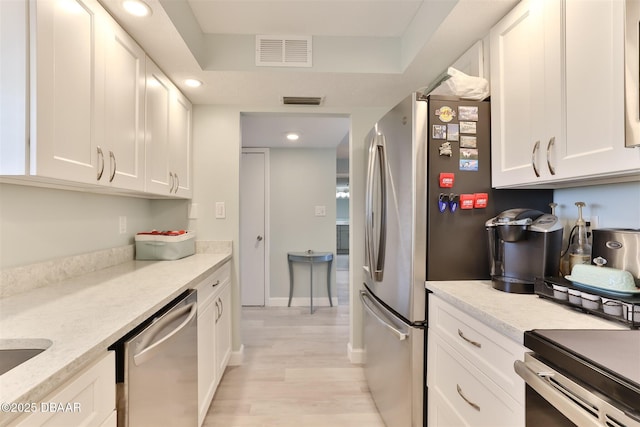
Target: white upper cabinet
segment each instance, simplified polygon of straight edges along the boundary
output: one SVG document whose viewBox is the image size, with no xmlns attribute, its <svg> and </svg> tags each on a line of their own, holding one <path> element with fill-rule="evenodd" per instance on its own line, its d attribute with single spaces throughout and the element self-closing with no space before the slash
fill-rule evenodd
<svg viewBox="0 0 640 427">
<path fill-rule="evenodd" d="M 524 0 L 491 30 L 492 144 L 492 178 L 494 187 L 502 187 L 543 184 L 554 186 L 577 181 L 624 175 L 640 174 L 640 150 L 624 148 L 623 23 L 623 3 L 618 0 L 597 0 L 586 2 L 578 0 Z"/>
<path fill-rule="evenodd" d="M 114 21 L 109 20 L 109 24 L 105 29 L 106 60 L 105 58 L 104 131 L 103 152 L 109 175 L 103 178 L 118 188 L 143 191 L 144 187 L 144 106 L 145 84 L 145 54 L 141 47 Z"/>
<path fill-rule="evenodd" d="M 104 165 L 104 158 L 100 158 L 98 148 L 102 143 L 100 118 L 103 113 L 103 68 L 104 48 L 101 28 L 104 12 L 96 1 L 69 0 L 65 1 L 38 1 L 35 5 L 35 24 L 31 32 L 32 65 L 31 88 L 31 145 L 30 174 L 43 177 L 64 179 L 84 183 L 96 183 Z"/>
<path fill-rule="evenodd" d="M 191 197 L 191 104 L 156 66 L 149 62 L 144 51 L 95 0 L 34 0 L 30 2 L 4 2 L 0 1 L 0 37 L 17 41 L 14 45 L 3 44 L 0 80 L 3 95 L 0 106 L 0 123 L 1 147 L 0 175 L 25 178 L 38 185 L 54 184 L 92 189 L 107 187 L 119 192 L 168 197 Z M 154 66 L 150 71 L 145 70 L 148 63 Z"/>
<path fill-rule="evenodd" d="M 151 59 L 147 58 L 146 124 L 145 135 L 146 165 L 146 191 L 157 194 L 190 197 L 192 193 L 191 184 L 191 149 L 192 145 L 191 134 L 192 105 L 170 81 Z"/>
</svg>

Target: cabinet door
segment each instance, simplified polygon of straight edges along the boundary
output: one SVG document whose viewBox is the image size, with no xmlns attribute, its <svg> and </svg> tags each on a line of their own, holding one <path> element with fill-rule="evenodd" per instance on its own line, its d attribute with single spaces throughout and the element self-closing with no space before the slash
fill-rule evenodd
<svg viewBox="0 0 640 427">
<path fill-rule="evenodd" d="M 216 382 L 219 382 L 223 375 L 230 357 L 231 351 L 231 287 L 228 280 L 218 298 L 218 308 L 219 312 L 216 325 L 216 350 L 217 378 Z"/>
<path fill-rule="evenodd" d="M 192 193 L 191 184 L 191 149 L 192 145 L 191 138 L 192 108 L 192 104 L 176 89 L 171 103 L 170 118 L 170 169 L 173 174 L 174 183 L 172 191 L 175 195 L 190 197 Z"/>
<path fill-rule="evenodd" d="M 153 193 L 168 194 L 172 185 L 169 168 L 169 117 L 171 94 L 171 83 L 161 71 L 148 57 L 146 63 L 146 94 L 145 98 L 146 112 L 145 139 L 146 190 Z"/>
<path fill-rule="evenodd" d="M 492 106 L 492 186 L 505 186 L 534 181 L 540 176 L 541 172 L 538 156 L 543 139 L 541 124 L 543 120 L 544 108 L 544 43 L 542 2 L 525 0 L 520 3 L 490 31 Z"/>
<path fill-rule="evenodd" d="M 565 60 L 566 122 L 566 141 L 559 149 L 558 172 L 563 179 L 640 169 L 640 158 L 637 150 L 624 147 L 624 1 L 602 0 L 585 2 L 581 0 L 555 0 L 555 8 L 561 9 L 565 18 L 563 35 Z"/>
<path fill-rule="evenodd" d="M 115 187 L 136 190 L 144 190 L 144 114 L 145 74 L 145 53 L 127 33 L 113 21 L 109 20 L 105 39 L 106 47 L 105 74 L 105 137 L 103 150 L 107 163 L 106 171 L 101 181 L 108 182 Z"/>
<path fill-rule="evenodd" d="M 105 13 L 95 0 L 42 0 L 35 3 L 36 17 L 32 30 L 35 46 L 35 76 L 31 89 L 32 124 L 31 137 L 31 173 L 39 176 L 57 178 L 86 183 L 95 183 L 104 161 L 96 151 L 101 144 L 101 131 L 98 127 L 103 105 L 103 43 L 101 37 L 102 13 Z"/>
<path fill-rule="evenodd" d="M 215 359 L 216 349 L 215 325 L 216 319 L 216 306 L 214 303 L 215 298 L 210 298 L 202 303 L 201 303 L 198 309 L 198 390 L 199 425 L 201 425 L 205 417 L 215 390 L 216 380 L 216 363 Z"/>
<path fill-rule="evenodd" d="M 38 411 L 20 419 L 15 425 L 19 427 L 52 426 L 75 426 L 98 427 L 104 425 L 114 425 L 116 409 L 115 359 L 114 351 L 108 353 L 78 374 L 62 387 L 37 403 Z"/>
</svg>

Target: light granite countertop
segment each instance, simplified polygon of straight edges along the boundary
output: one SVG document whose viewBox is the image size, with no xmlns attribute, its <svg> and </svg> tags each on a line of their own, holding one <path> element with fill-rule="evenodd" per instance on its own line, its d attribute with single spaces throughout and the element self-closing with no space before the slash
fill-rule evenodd
<svg viewBox="0 0 640 427">
<path fill-rule="evenodd" d="M 0 376 L 0 403 L 38 403 L 71 376 L 92 362 L 106 351 L 108 347 L 187 289 L 193 287 L 231 258 L 230 253 L 197 254 L 176 261 L 131 261 L 66 280 L 62 282 L 0 299 L 0 339 L 44 339 L 52 341 L 52 345 L 44 352 Z M 0 425 L 5 425 L 17 414 L 0 413 Z"/>
<path fill-rule="evenodd" d="M 426 281 L 426 288 L 439 297 L 518 343 L 523 344 L 524 332 L 535 329 L 628 329 L 624 325 L 573 309 L 541 298 L 536 295 L 507 293 L 492 288 L 490 281 Z"/>
</svg>

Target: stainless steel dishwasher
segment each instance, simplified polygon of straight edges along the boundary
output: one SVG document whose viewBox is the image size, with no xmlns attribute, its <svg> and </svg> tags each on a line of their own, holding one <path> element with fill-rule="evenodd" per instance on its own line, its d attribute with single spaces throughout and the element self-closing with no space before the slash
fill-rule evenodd
<svg viewBox="0 0 640 427">
<path fill-rule="evenodd" d="M 117 357 L 117 385 L 118 427 L 143 427 L 152 426 L 197 427 L 198 421 L 197 352 L 197 290 L 188 290 L 114 345 Z"/>
</svg>

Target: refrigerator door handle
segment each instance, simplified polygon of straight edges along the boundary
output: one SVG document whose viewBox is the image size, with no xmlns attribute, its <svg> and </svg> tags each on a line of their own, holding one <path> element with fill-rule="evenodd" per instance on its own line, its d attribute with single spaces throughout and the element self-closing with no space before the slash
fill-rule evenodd
<svg viewBox="0 0 640 427">
<path fill-rule="evenodd" d="M 366 221 L 365 234 L 369 271 L 373 280 L 380 282 L 383 278 L 385 258 L 386 236 L 386 203 L 387 199 L 386 184 L 386 156 L 384 148 L 385 143 L 384 136 L 378 132 L 374 137 L 371 144 L 369 155 L 369 162 L 367 172 L 366 213 Z M 374 244 L 374 212 L 373 208 L 374 200 L 374 181 L 376 177 L 374 173 L 376 164 L 378 165 L 380 184 L 380 207 L 379 218 L 380 226 L 377 245 Z"/>
<path fill-rule="evenodd" d="M 365 291 L 360 290 L 360 298 L 365 309 L 377 320 L 384 326 L 396 335 L 400 341 L 407 339 L 409 335 L 399 330 L 387 322 L 374 311 L 374 310 L 367 302 L 370 298 Z"/>
</svg>

